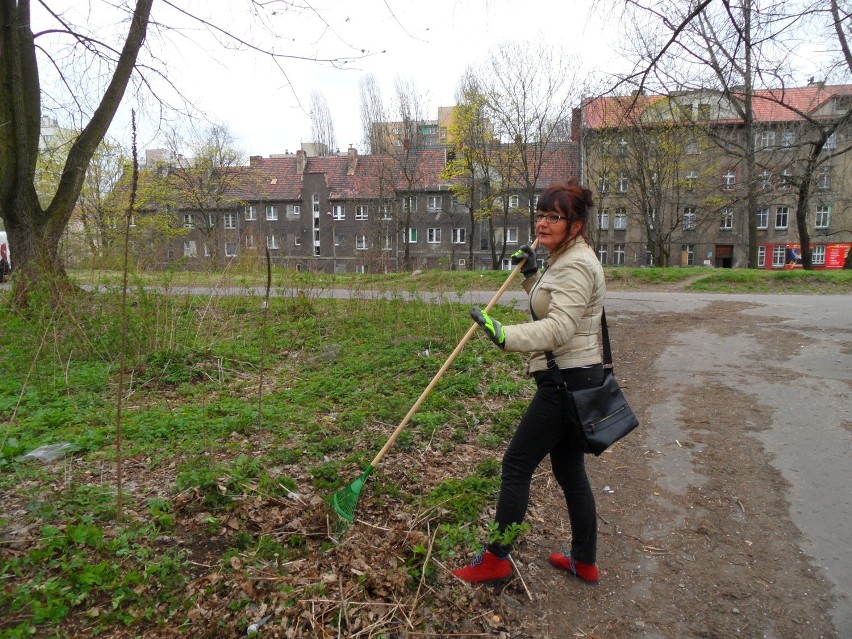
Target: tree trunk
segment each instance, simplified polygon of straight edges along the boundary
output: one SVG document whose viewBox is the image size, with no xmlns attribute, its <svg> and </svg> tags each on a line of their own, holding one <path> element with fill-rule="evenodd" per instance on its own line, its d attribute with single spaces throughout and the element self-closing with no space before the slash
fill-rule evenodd
<svg viewBox="0 0 852 639">
<path fill-rule="evenodd" d="M 843 270 L 852 270 L 852 247 L 847 251 L 843 267 Z"/>
</svg>

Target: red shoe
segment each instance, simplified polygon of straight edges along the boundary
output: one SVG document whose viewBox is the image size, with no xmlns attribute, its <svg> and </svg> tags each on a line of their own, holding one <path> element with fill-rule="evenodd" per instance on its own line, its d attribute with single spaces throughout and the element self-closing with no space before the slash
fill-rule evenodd
<svg viewBox="0 0 852 639">
<path fill-rule="evenodd" d="M 551 564 L 559 568 L 566 570 L 585 583 L 592 585 L 596 585 L 599 580 L 599 571 L 596 565 L 582 562 L 574 559 L 570 552 L 564 553 L 552 553 L 549 558 Z"/>
<path fill-rule="evenodd" d="M 461 579 L 470 583 L 483 583 L 505 579 L 511 575 L 512 571 L 512 567 L 508 558 L 500 558 L 489 551 L 485 550 L 474 558 L 471 564 L 460 569 L 453 571 L 453 574 Z"/>
</svg>

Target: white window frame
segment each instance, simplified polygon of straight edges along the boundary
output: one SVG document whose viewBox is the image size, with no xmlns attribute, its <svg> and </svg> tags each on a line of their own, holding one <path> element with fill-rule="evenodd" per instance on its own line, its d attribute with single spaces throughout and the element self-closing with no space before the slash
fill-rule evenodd
<svg viewBox="0 0 852 639">
<path fill-rule="evenodd" d="M 223 214 L 223 228 L 226 230 L 236 230 L 236 214 L 234 213 L 227 212 Z"/>
<path fill-rule="evenodd" d="M 613 260 L 612 265 L 618 266 L 622 266 L 626 264 L 626 245 L 623 243 L 613 244 Z"/>
<path fill-rule="evenodd" d="M 765 268 L 766 258 L 766 245 L 761 245 L 757 247 L 757 267 L 761 268 Z"/>
<path fill-rule="evenodd" d="M 512 208 L 519 208 L 519 199 L 520 199 L 518 195 L 510 195 L 509 198 L 509 207 Z"/>
<path fill-rule="evenodd" d="M 195 240 L 184 240 L 183 245 L 183 256 L 187 258 L 193 258 L 197 257 L 197 244 Z"/>
<path fill-rule="evenodd" d="M 598 246 L 597 252 L 599 261 L 603 265 L 607 265 L 608 249 L 608 244 L 602 244 Z"/>
<path fill-rule="evenodd" d="M 392 204 L 381 204 L 381 220 L 386 221 L 392 220 Z"/>
<path fill-rule="evenodd" d="M 255 246 L 255 236 L 252 234 L 246 234 L 244 237 L 244 244 L 247 249 L 253 249 Z"/>
<path fill-rule="evenodd" d="M 776 208 L 775 221 L 775 229 L 787 229 L 789 224 L 789 207 L 785 206 L 780 206 Z"/>
<path fill-rule="evenodd" d="M 603 209 L 598 216 L 598 224 L 600 230 L 608 230 L 610 221 L 609 218 L 609 209 Z"/>
<path fill-rule="evenodd" d="M 238 242 L 225 242 L 225 257 L 236 257 L 238 250 Z"/>
<path fill-rule="evenodd" d="M 824 146 L 823 149 L 833 150 L 837 148 L 837 130 L 828 137 Z"/>
<path fill-rule="evenodd" d="M 755 151 L 771 149 L 775 146 L 775 131 L 771 130 L 763 130 L 755 134 Z"/>
<path fill-rule="evenodd" d="M 768 223 L 770 210 L 769 207 L 762 207 L 757 209 L 756 214 L 756 228 L 759 230 L 764 229 L 768 229 L 769 225 Z"/>
<path fill-rule="evenodd" d="M 773 173 L 768 169 L 764 169 L 760 174 L 760 186 L 761 190 L 771 190 L 772 186 Z"/>
<path fill-rule="evenodd" d="M 256 211 L 256 207 L 253 205 L 246 205 L 244 208 L 244 217 L 246 221 L 255 221 L 257 218 Z"/>
<path fill-rule="evenodd" d="M 625 209 L 619 208 L 616 212 L 613 225 L 615 230 L 627 230 L 627 215 Z"/>
<path fill-rule="evenodd" d="M 623 194 L 628 192 L 629 186 L 629 177 L 625 174 L 620 174 L 619 179 L 618 192 Z"/>
<path fill-rule="evenodd" d="M 427 244 L 441 244 L 441 227 L 432 227 L 427 229 Z"/>
<path fill-rule="evenodd" d="M 695 244 L 682 244 L 681 247 L 681 253 L 687 253 L 687 258 L 686 263 L 681 266 L 695 266 Z"/>
<path fill-rule="evenodd" d="M 403 199 L 403 212 L 408 213 L 413 213 L 417 212 L 417 196 L 404 196 Z"/>
<path fill-rule="evenodd" d="M 599 193 L 604 194 L 609 193 L 610 189 L 610 181 L 608 177 L 604 176 L 599 179 L 598 187 Z"/>
<path fill-rule="evenodd" d="M 826 245 L 816 245 L 812 247 L 812 265 L 825 265 L 826 257 Z"/>
<path fill-rule="evenodd" d="M 428 195 L 427 198 L 427 212 L 437 212 L 442 210 L 443 204 L 443 197 L 439 195 Z"/>
<path fill-rule="evenodd" d="M 720 225 L 720 230 L 727 231 L 733 231 L 733 226 L 734 212 L 732 207 L 727 207 L 722 210 L 721 214 Z"/>
<path fill-rule="evenodd" d="M 784 268 L 786 260 L 786 246 L 782 244 L 773 246 L 773 255 L 772 268 Z"/>
<path fill-rule="evenodd" d="M 367 235 L 356 235 L 356 239 L 355 246 L 356 250 L 364 251 L 369 249 L 369 243 L 368 245 Z"/>
<path fill-rule="evenodd" d="M 418 235 L 417 228 L 413 227 L 409 227 L 408 232 L 407 243 L 414 244 L 418 242 Z"/>
<path fill-rule="evenodd" d="M 341 221 L 345 220 L 345 205 L 341 204 L 332 205 L 332 219 L 335 221 Z"/>
<path fill-rule="evenodd" d="M 194 224 L 194 217 L 192 213 L 183 213 L 183 228 L 193 228 Z"/>
<path fill-rule="evenodd" d="M 732 190 L 736 188 L 736 170 L 732 168 L 728 168 L 722 176 L 723 186 L 723 190 Z"/>
<path fill-rule="evenodd" d="M 685 231 L 695 231 L 697 224 L 697 211 L 695 207 L 684 207 L 683 218 L 682 217 L 683 229 Z"/>
<path fill-rule="evenodd" d="M 276 205 L 266 205 L 266 213 L 265 217 L 266 221 L 278 221 L 278 213 Z"/>
<path fill-rule="evenodd" d="M 694 190 L 697 186 L 698 182 L 698 171 L 688 171 L 685 177 L 685 186 L 686 190 L 690 191 Z"/>
<path fill-rule="evenodd" d="M 462 227 L 458 227 L 452 229 L 452 242 L 455 244 L 466 244 L 466 228 Z"/>
<path fill-rule="evenodd" d="M 831 207 L 827 205 L 816 206 L 815 217 L 815 229 L 826 229 L 830 227 Z"/>
<path fill-rule="evenodd" d="M 266 235 L 266 245 L 268 249 L 272 250 L 276 250 L 280 249 L 280 247 L 277 236 L 273 234 L 274 235 Z"/>
<path fill-rule="evenodd" d="M 508 227 L 506 230 L 506 244 L 517 244 L 519 236 L 518 229 L 517 227 Z"/>
<path fill-rule="evenodd" d="M 355 220 L 360 221 L 367 221 L 369 218 L 369 205 L 355 205 Z"/>
<path fill-rule="evenodd" d="M 816 180 L 816 185 L 818 190 L 831 190 L 833 182 L 833 167 L 829 166 L 823 166 L 817 171 Z"/>
<path fill-rule="evenodd" d="M 300 216 L 300 209 L 301 209 L 300 205 L 294 204 L 287 204 L 286 207 L 286 214 L 293 217 Z"/>
</svg>

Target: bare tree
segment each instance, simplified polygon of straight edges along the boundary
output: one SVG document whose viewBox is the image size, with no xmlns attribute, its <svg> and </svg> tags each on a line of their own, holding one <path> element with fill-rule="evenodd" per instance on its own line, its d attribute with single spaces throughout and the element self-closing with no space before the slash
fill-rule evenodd
<svg viewBox="0 0 852 639">
<path fill-rule="evenodd" d="M 322 155 L 328 155 L 333 153 L 337 147 L 333 120 L 325 97 L 320 91 L 314 91 L 311 95 L 310 115 L 312 135 L 312 141 L 319 144 L 319 153 Z"/>
<path fill-rule="evenodd" d="M 82 22 L 73 25 L 47 1 L 40 3 L 54 23 L 37 35 L 31 28 L 31 2 L 0 2 L 0 135 L 0 210 L 16 260 L 15 299 L 25 303 L 32 285 L 46 281 L 63 290 L 69 285 L 57 246 L 73 212 L 94 152 L 105 135 L 132 80 L 140 90 L 153 88 L 155 79 L 168 82 L 168 73 L 155 48 L 140 60 L 150 27 L 185 36 L 189 31 L 172 28 L 179 23 L 194 22 L 195 34 L 205 33 L 213 37 L 219 49 L 240 49 L 267 56 L 284 71 L 283 63 L 296 59 L 335 64 L 346 60 L 281 53 L 273 47 L 267 48 L 234 34 L 229 25 L 217 24 L 168 1 L 158 5 L 164 12 L 162 18 L 152 19 L 153 0 L 136 0 L 128 5 L 103 2 L 103 6 L 126 11 L 127 31 L 114 44 Z M 70 146 L 56 192 L 49 203 L 40 203 L 34 186 L 43 99 L 57 105 L 68 105 L 80 121 L 79 134 Z M 264 20 L 281 9 L 280 4 L 246 0 L 246 12 L 266 28 Z M 47 93 L 37 57 L 41 54 L 60 76 L 56 86 L 67 93 L 63 96 Z M 91 82 L 93 77 L 104 79 L 101 84 Z M 103 72 L 98 76 L 91 73 L 92 68 Z M 259 31 L 258 38 L 268 35 Z"/>
<path fill-rule="evenodd" d="M 376 78 L 373 74 L 367 74 L 359 81 L 360 99 L 360 109 L 363 134 L 363 140 L 365 148 L 370 153 L 374 154 L 387 153 L 390 142 L 387 129 L 388 115 L 385 108 L 380 88 Z"/>
</svg>

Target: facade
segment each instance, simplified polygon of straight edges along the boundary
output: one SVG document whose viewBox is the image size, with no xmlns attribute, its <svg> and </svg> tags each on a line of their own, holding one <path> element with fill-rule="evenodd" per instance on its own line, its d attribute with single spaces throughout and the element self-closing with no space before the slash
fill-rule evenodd
<svg viewBox="0 0 852 639">
<path fill-rule="evenodd" d="M 333 272 L 389 272 L 424 268 L 469 269 L 509 268 L 509 255 L 532 238 L 528 199 L 520 185 L 492 207 L 490 218 L 471 220 L 470 210 L 454 198 L 450 182 L 443 177 L 450 151 L 438 146 L 411 151 L 405 158 L 387 155 L 359 155 L 353 147 L 341 155 L 310 157 L 302 149 L 294 154 L 250 158 L 249 166 L 229 169 L 230 181 L 218 203 L 201 209 L 184 201 L 175 207 L 177 233 L 161 243 L 156 266 L 165 267 L 181 262 L 188 268 L 220 267 L 235 260 L 264 259 L 268 247 L 273 264 L 289 268 Z M 535 191 L 578 175 L 577 149 L 575 144 L 562 144 L 545 153 Z"/>
<path fill-rule="evenodd" d="M 852 85 L 828 86 L 813 84 L 803 88 L 757 91 L 754 97 L 754 122 L 750 137 L 735 100 L 713 91 L 694 91 L 665 96 L 637 95 L 586 100 L 579 111 L 583 179 L 596 191 L 598 217 L 591 231 L 602 263 L 609 265 L 705 265 L 719 267 L 746 267 L 749 261 L 749 234 L 754 232 L 757 243 L 756 265 L 760 268 L 777 269 L 800 267 L 798 213 L 802 185 L 806 183 L 811 199 L 805 208 L 804 223 L 813 251 L 814 267 L 841 268 L 852 239 Z M 753 189 L 748 188 L 748 175 L 753 175 Z M 818 153 L 814 144 L 824 143 Z"/>
</svg>

